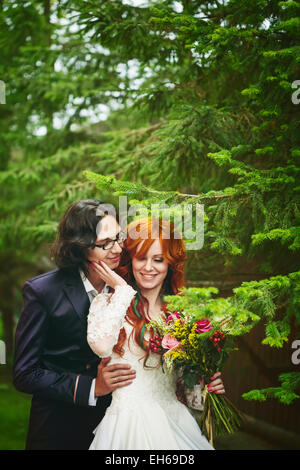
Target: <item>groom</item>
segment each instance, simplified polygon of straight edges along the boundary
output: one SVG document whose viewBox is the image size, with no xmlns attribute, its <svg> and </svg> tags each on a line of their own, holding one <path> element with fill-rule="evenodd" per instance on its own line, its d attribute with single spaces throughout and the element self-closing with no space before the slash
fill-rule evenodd
<svg viewBox="0 0 300 470">
<path fill-rule="evenodd" d="M 100 292 L 108 292 L 109 288 L 89 267 L 89 262 L 102 260 L 113 270 L 118 267 L 122 250 L 123 236 L 116 218 L 111 212 L 111 206 L 96 200 L 82 200 L 74 203 L 68 208 L 59 225 L 57 240 L 53 247 L 53 252 L 58 269 L 43 274 L 25 282 L 23 289 L 23 305 L 16 331 L 15 342 L 14 370 L 13 377 L 15 386 L 19 391 L 33 395 L 31 407 L 26 449 L 55 450 L 88 449 L 93 438 L 93 431 L 103 417 L 111 401 L 111 391 L 129 384 L 135 377 L 135 373 L 128 364 L 109 365 L 110 358 L 105 358 L 100 362 L 87 343 L 87 317 L 91 301 Z"/>
</svg>

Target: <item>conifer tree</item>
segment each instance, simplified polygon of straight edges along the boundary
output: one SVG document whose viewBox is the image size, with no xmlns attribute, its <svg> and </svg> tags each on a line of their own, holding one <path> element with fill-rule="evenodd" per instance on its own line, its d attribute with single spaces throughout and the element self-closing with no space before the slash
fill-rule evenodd
<svg viewBox="0 0 300 470">
<path fill-rule="evenodd" d="M 233 294 L 237 305 L 259 315 L 266 326 L 263 341 L 268 347 L 279 347 L 292 340 L 290 327 L 293 322 L 299 335 L 299 206 L 299 159 L 298 104 L 296 82 L 299 78 L 299 3 L 294 1 L 279 2 L 260 0 L 249 2 L 231 0 L 225 3 L 190 0 L 175 3 L 167 0 L 146 2 L 142 7 L 123 1 L 68 0 L 51 4 L 52 14 L 43 20 L 44 43 L 39 42 L 33 59 L 31 41 L 20 52 L 11 68 L 20 81 L 1 113 L 19 109 L 30 92 L 34 97 L 17 116 L 11 116 L 5 125 L 11 134 L 9 145 L 12 154 L 0 174 L 2 193 L 0 246 L 3 263 L 8 255 L 24 266 L 27 256 L 31 266 L 53 238 L 59 217 L 73 199 L 100 195 L 116 202 L 119 195 L 127 195 L 131 204 L 142 202 L 148 207 L 157 202 L 170 205 L 205 204 L 205 242 L 202 252 L 188 263 L 188 269 L 203 260 L 212 271 L 216 261 L 225 265 L 225 272 L 251 261 L 257 267 L 258 279 L 235 287 Z M 271 396 L 286 404 L 298 399 L 299 373 L 281 374 L 279 387 L 252 392 L 246 398 L 263 400 Z M 82 110 L 96 110 L 98 103 L 117 107 L 103 125 L 86 126 L 82 119 Z M 47 123 L 46 137 L 31 139 L 33 116 Z M 66 114 L 70 103 L 74 113 L 58 131 L 53 128 L 54 113 Z M 8 1 L 0 14 L 9 29 L 12 12 Z M 35 21 L 42 22 L 41 2 L 31 2 L 35 7 Z M 54 12 L 57 18 L 64 18 L 69 27 L 62 28 L 60 21 L 53 25 Z M 16 289 L 25 271 L 14 281 Z M 42 69 L 36 74 L 36 65 L 40 60 Z M 71 33 L 70 23 L 75 23 Z M 49 26 L 51 45 L 49 49 Z"/>
</svg>

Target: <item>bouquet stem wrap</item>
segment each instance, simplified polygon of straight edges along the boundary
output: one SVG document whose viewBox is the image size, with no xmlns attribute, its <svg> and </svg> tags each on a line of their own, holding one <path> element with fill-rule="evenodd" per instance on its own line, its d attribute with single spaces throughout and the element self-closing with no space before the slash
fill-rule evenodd
<svg viewBox="0 0 300 470">
<path fill-rule="evenodd" d="M 226 396 L 212 393 L 207 390 L 207 385 L 203 392 L 203 401 L 204 399 L 203 408 L 199 421 L 199 425 L 202 433 L 206 436 L 212 446 L 213 444 L 213 436 L 226 433 L 235 433 L 240 427 L 244 419 L 242 414 L 232 403 Z"/>
</svg>

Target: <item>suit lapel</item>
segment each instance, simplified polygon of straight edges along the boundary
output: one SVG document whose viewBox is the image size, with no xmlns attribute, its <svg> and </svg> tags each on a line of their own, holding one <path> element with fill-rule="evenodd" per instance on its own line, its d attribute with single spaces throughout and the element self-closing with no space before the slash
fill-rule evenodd
<svg viewBox="0 0 300 470">
<path fill-rule="evenodd" d="M 79 271 L 75 271 L 71 273 L 67 277 L 64 288 L 64 291 L 72 304 L 75 310 L 81 321 L 85 322 L 89 311 L 90 303 L 88 296 L 85 290 L 80 276 Z"/>
</svg>

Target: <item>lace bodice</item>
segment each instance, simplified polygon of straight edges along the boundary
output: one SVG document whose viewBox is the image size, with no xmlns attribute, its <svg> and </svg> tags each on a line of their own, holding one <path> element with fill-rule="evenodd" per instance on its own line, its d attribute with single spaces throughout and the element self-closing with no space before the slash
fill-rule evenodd
<svg viewBox="0 0 300 470">
<path fill-rule="evenodd" d="M 121 286 L 116 286 L 114 294 L 102 293 L 98 294 L 93 300 L 91 304 L 88 317 L 87 336 L 88 343 L 93 351 L 100 357 L 104 357 L 111 356 L 113 347 L 117 342 L 120 330 L 124 324 L 125 315 L 130 303 L 136 292 L 130 285 L 123 285 Z"/>
<path fill-rule="evenodd" d="M 106 413 L 115 413 L 120 411 L 124 406 L 135 409 L 139 405 L 145 404 L 145 402 L 156 401 L 162 403 L 164 407 L 176 414 L 179 403 L 176 396 L 175 389 L 176 376 L 168 372 L 163 372 L 158 354 L 151 353 L 147 361 L 147 369 L 143 365 L 143 359 L 145 352 L 134 340 L 131 335 L 133 327 L 125 320 L 125 315 L 128 307 L 136 292 L 131 286 L 117 286 L 113 295 L 102 293 L 96 296 L 91 304 L 88 319 L 88 342 L 92 350 L 101 357 L 111 356 L 111 360 L 108 364 L 121 363 L 130 364 L 136 372 L 136 377 L 132 383 L 128 386 L 116 389 L 113 393 L 113 401 Z M 120 329 L 124 327 L 127 337 L 124 346 L 125 354 L 121 357 L 112 351 L 113 347 L 117 343 Z"/>
</svg>

